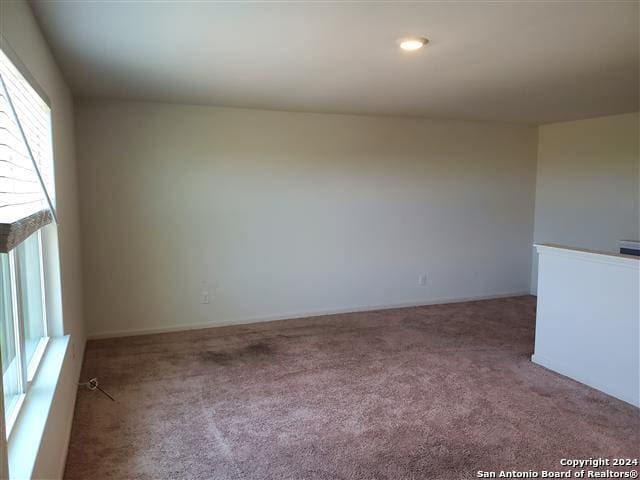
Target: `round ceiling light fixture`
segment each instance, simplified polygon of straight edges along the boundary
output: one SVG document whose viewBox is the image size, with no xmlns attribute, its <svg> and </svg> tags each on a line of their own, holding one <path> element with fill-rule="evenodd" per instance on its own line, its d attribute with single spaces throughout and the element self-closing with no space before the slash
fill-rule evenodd
<svg viewBox="0 0 640 480">
<path fill-rule="evenodd" d="M 424 37 L 405 37 L 398 40 L 398 43 L 401 49 L 405 51 L 415 51 L 420 49 L 426 45 L 429 40 Z"/>
</svg>

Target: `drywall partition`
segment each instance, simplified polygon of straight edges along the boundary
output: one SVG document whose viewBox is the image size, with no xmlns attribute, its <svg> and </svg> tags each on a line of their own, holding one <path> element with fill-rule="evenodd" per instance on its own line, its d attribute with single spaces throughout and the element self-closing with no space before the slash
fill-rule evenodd
<svg viewBox="0 0 640 480">
<path fill-rule="evenodd" d="M 639 143 L 640 131 L 639 112 L 584 120 L 543 125 L 539 129 L 538 159 L 534 239 L 536 243 L 553 243 L 614 253 L 619 252 L 618 240 L 640 240 L 640 170 L 640 156 Z M 536 292 L 537 278 L 537 256 L 534 251 L 532 274 L 532 293 Z"/>
<path fill-rule="evenodd" d="M 636 406 L 640 406 L 640 259 L 634 257 L 547 245 L 541 245 L 536 247 L 540 255 L 538 297 L 534 362 L 596 388 Z"/>
<path fill-rule="evenodd" d="M 333 312 L 522 293 L 529 290 L 537 132 L 530 126 L 404 118 L 297 113 L 148 103 L 85 100 L 76 102 L 87 315 L 89 335 L 111 335 L 246 322 Z"/>
<path fill-rule="evenodd" d="M 71 425 L 77 383 L 81 365 L 84 346 L 84 328 L 82 310 L 82 285 L 80 261 L 80 245 L 74 135 L 73 102 L 71 94 L 26 1 L 19 0 L 10 2 L 2 2 L 0 9 L 0 30 L 2 41 L 8 44 L 33 77 L 51 100 L 52 128 L 57 211 L 59 222 L 57 233 L 60 256 L 60 279 L 62 295 L 60 301 L 64 318 L 63 331 L 52 332 L 63 342 L 62 335 L 70 335 L 68 352 L 61 367 L 62 372 L 58 383 L 32 472 L 33 478 L 56 478 L 62 475 Z"/>
</svg>

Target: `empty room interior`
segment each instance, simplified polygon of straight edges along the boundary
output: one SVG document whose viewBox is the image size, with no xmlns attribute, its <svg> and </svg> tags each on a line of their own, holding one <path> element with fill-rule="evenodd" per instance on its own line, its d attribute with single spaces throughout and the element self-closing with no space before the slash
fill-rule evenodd
<svg viewBox="0 0 640 480">
<path fill-rule="evenodd" d="M 638 478 L 640 455 L 640 1 L 384 1 L 0 0 L 0 352 L 1 356 L 0 473 L 1 479 L 146 480 L 454 480 L 478 478 Z"/>
</svg>

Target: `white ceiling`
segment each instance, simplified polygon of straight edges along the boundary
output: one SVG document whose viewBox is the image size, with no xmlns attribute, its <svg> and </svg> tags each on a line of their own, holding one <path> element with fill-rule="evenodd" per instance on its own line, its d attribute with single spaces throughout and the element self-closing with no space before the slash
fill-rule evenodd
<svg viewBox="0 0 640 480">
<path fill-rule="evenodd" d="M 287 3 L 213 2 L 123 2 L 33 1 L 34 10 L 76 95 L 302 111 L 385 114 L 542 123 L 639 110 L 639 2 L 631 2 L 395 2 L 291 2 Z M 408 34 L 425 35 L 432 41 L 423 51 L 408 53 L 398 50 L 395 39 Z"/>
</svg>

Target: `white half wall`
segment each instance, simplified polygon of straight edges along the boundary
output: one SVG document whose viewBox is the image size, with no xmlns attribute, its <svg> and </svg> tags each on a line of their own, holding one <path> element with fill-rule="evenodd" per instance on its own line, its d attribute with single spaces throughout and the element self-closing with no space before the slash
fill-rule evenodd
<svg viewBox="0 0 640 480">
<path fill-rule="evenodd" d="M 529 292 L 534 197 L 537 133 L 534 126 L 385 117 L 296 113 L 149 103 L 78 100 L 76 111 L 88 327 L 89 335 L 107 335 L 235 323 L 330 312 Z M 426 286 L 419 285 L 419 277 L 425 274 Z"/>
<path fill-rule="evenodd" d="M 538 249 L 540 256 L 537 311 L 534 362 L 600 390 L 636 406 L 640 405 L 640 259 L 632 257 L 541 245 Z"/>
<path fill-rule="evenodd" d="M 538 160 L 534 238 L 536 243 L 552 243 L 613 253 L 618 252 L 618 240 L 640 240 L 640 158 L 639 143 L 640 131 L 639 112 L 584 120 L 543 125 L 539 127 Z M 537 276 L 537 255 L 533 252 L 532 293 L 536 294 Z"/>
</svg>

